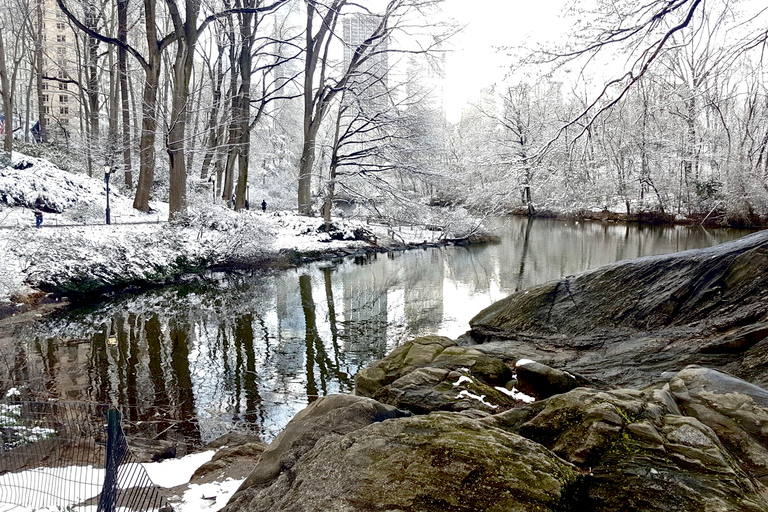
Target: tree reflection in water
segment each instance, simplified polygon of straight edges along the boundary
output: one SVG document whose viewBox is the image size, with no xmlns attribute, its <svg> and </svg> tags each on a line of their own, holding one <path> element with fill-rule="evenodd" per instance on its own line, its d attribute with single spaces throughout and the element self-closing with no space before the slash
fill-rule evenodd
<svg viewBox="0 0 768 512">
<path fill-rule="evenodd" d="M 653 228 L 595 223 L 566 223 L 550 220 L 517 218 L 501 220 L 496 230 L 506 234 L 499 245 L 442 248 L 377 255 L 283 271 L 207 276 L 206 282 L 128 295 L 33 323 L 17 325 L 11 340 L 0 345 L 0 393 L 15 385 L 29 397 L 96 401 L 130 405 L 129 420 L 153 437 L 204 442 L 232 429 L 247 429 L 271 440 L 291 417 L 319 395 L 351 390 L 356 372 L 412 337 L 437 332 L 456 337 L 468 328 L 467 321 L 482 308 L 513 291 L 623 258 L 707 246 L 745 234 L 732 231 L 710 232 L 680 228 Z"/>
</svg>

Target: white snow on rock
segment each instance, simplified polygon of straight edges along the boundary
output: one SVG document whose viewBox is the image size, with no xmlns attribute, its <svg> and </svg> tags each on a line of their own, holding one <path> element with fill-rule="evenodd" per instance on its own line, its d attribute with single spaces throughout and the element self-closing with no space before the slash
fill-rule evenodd
<svg viewBox="0 0 768 512">
<path fill-rule="evenodd" d="M 471 378 L 462 375 L 459 378 L 453 385 L 453 387 L 457 387 L 466 382 L 468 383 L 472 383 L 473 382 Z"/>
<path fill-rule="evenodd" d="M 522 401 L 526 403 L 531 403 L 535 401 L 535 398 L 525 394 L 521 392 L 514 387 L 510 390 L 506 388 L 498 386 L 494 388 L 517 401 Z"/>
<path fill-rule="evenodd" d="M 476 400 L 489 407 L 493 409 L 499 407 L 490 403 L 486 401 L 486 395 L 477 395 L 470 392 L 466 390 L 462 390 L 457 396 L 456 399 L 460 399 L 467 398 L 471 399 Z"/>
</svg>

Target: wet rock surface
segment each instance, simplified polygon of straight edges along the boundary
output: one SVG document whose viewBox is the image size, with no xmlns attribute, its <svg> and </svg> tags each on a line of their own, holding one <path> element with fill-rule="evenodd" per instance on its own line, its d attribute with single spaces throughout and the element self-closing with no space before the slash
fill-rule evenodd
<svg viewBox="0 0 768 512">
<path fill-rule="evenodd" d="M 716 247 L 620 262 L 516 293 L 488 307 L 471 320 L 471 332 L 459 342 L 473 345 L 477 350 L 510 363 L 519 358 L 526 358 L 560 369 L 619 385 L 642 386 L 655 379 L 663 372 L 679 370 L 692 363 L 723 370 L 762 386 L 768 384 L 768 230 Z"/>
<path fill-rule="evenodd" d="M 518 435 L 494 428 L 456 413 L 445 412 L 376 423 L 342 436 L 325 436 L 291 468 L 273 479 L 268 486 L 251 493 L 241 488 L 224 510 L 328 512 L 388 510 L 413 511 L 421 510 L 466 512 L 477 511 L 563 511 L 579 474 L 572 465 L 556 457 L 547 449 Z"/>
<path fill-rule="evenodd" d="M 354 397 L 358 405 L 336 395 L 318 400 L 312 413 L 290 422 L 285 440 L 276 440 L 275 456 L 264 466 L 264 456 L 225 510 L 346 511 L 392 510 L 409 511 L 571 510 L 610 511 L 620 510 L 657 511 L 759 511 L 768 509 L 766 479 L 768 408 L 759 404 L 767 392 L 727 374 L 700 367 L 689 367 L 671 377 L 670 382 L 643 390 L 619 389 L 607 391 L 582 387 L 527 405 L 493 414 L 478 411 L 440 412 L 405 417 L 394 414 L 382 421 L 372 421 L 369 399 Z M 309 429 L 307 424 L 330 425 L 339 416 L 348 418 L 342 429 Z M 362 416 L 352 421 L 356 411 Z"/>
<path fill-rule="evenodd" d="M 474 409 L 489 412 L 514 406 L 517 402 L 504 387 L 513 377 L 512 371 L 502 360 L 486 355 L 472 347 L 457 346 L 456 342 L 445 337 L 429 336 L 412 340 L 399 347 L 383 359 L 358 372 L 355 383 L 355 395 L 370 397 L 387 404 L 419 414 L 440 410 L 459 411 Z"/>
</svg>

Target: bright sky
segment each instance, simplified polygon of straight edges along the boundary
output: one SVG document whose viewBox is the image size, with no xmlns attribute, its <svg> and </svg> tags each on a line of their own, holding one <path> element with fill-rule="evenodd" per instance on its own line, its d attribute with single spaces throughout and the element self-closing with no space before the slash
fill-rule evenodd
<svg viewBox="0 0 768 512">
<path fill-rule="evenodd" d="M 467 28 L 452 41 L 456 50 L 447 56 L 445 96 L 448 120 L 457 121 L 464 105 L 475 100 L 479 90 L 500 80 L 509 69 L 509 59 L 502 53 L 496 53 L 495 46 L 516 46 L 528 43 L 556 39 L 569 28 L 560 15 L 566 0 L 474 0 L 470 3 L 465 0 L 445 0 L 444 7 L 445 12 Z"/>
</svg>

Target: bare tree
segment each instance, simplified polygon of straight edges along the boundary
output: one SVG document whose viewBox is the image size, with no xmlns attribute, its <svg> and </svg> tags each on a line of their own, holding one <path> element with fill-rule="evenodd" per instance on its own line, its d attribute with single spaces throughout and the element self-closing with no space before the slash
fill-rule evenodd
<svg viewBox="0 0 768 512">
<path fill-rule="evenodd" d="M 323 120 L 337 96 L 350 87 L 351 83 L 355 77 L 365 74 L 371 60 L 377 56 L 391 51 L 386 43 L 391 36 L 402 28 L 401 24 L 413 13 L 426 10 L 441 0 L 390 0 L 381 12 L 375 12 L 346 0 L 333 0 L 327 5 L 315 0 L 305 0 L 306 7 L 305 60 L 303 94 L 304 106 L 303 141 L 298 180 L 298 212 L 303 215 L 312 215 L 311 181 L 315 158 L 317 135 Z M 370 34 L 358 45 L 351 49 L 351 57 L 335 75 L 331 59 L 331 42 L 338 37 L 337 26 L 346 7 L 351 7 L 378 20 Z M 434 47 L 440 43 L 433 40 Z"/>
</svg>

